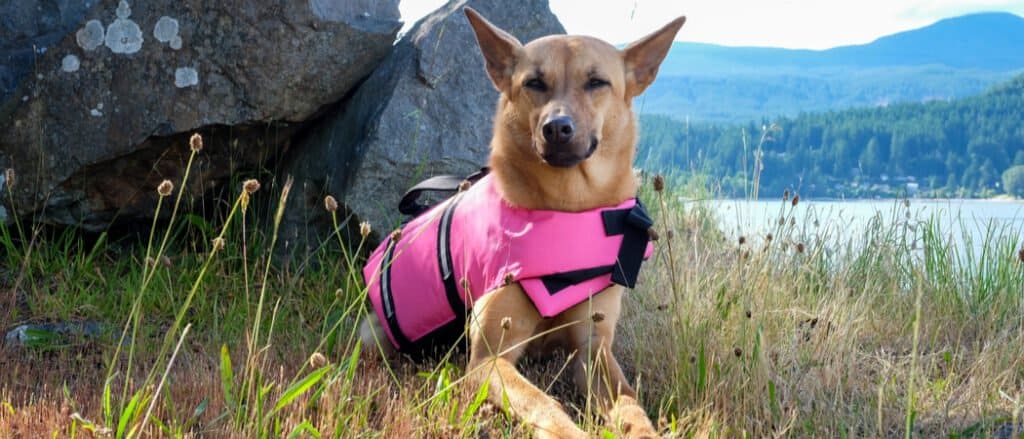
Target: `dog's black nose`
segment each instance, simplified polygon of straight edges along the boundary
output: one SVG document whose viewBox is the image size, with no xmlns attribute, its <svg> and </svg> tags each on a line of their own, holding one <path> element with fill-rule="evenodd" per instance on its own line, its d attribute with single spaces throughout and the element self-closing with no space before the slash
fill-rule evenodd
<svg viewBox="0 0 1024 439">
<path fill-rule="evenodd" d="M 562 115 L 549 118 L 543 125 L 542 130 L 545 141 L 550 144 L 564 144 L 569 142 L 573 136 L 575 130 L 573 120 L 568 116 Z"/>
</svg>

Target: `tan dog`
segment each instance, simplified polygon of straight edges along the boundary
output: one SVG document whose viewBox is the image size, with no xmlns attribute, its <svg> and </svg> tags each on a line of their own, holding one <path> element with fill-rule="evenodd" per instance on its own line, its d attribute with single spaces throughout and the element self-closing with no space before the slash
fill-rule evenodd
<svg viewBox="0 0 1024 439">
<path fill-rule="evenodd" d="M 525 45 L 469 8 L 464 9 L 484 55 L 487 73 L 501 94 L 495 121 L 490 164 L 500 194 L 510 204 L 521 208 L 575 212 L 616 205 L 635 196 L 638 188 L 632 171 L 637 139 L 636 123 L 630 102 L 650 85 L 678 30 L 686 20 L 682 17 L 620 51 L 604 41 L 582 36 L 547 36 Z M 491 291 L 472 304 L 469 332 L 468 380 L 478 385 L 488 382 L 490 402 L 508 409 L 535 428 L 537 437 L 587 437 L 556 401 L 519 374 L 515 365 L 525 350 L 560 345 L 576 353 L 573 359 L 573 375 L 582 392 L 591 389 L 604 416 L 625 437 L 657 437 L 657 433 L 636 398 L 611 351 L 620 310 L 623 287 L 616 285 L 595 294 L 592 299 L 549 319 L 543 319 L 518 282 Z M 373 315 L 364 330 L 373 329 L 379 341 L 384 338 L 380 323 Z"/>
</svg>

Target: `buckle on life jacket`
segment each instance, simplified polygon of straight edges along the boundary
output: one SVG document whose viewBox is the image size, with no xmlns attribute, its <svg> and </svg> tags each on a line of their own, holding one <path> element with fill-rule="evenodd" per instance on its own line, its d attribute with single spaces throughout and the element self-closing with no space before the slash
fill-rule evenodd
<svg viewBox="0 0 1024 439">
<path fill-rule="evenodd" d="M 637 204 L 628 209 L 616 209 L 603 211 L 602 215 L 606 236 L 623 235 L 623 240 L 617 256 L 617 262 L 612 271 L 612 282 L 630 288 L 634 288 L 649 240 L 648 230 L 655 224 L 638 198 Z"/>
</svg>

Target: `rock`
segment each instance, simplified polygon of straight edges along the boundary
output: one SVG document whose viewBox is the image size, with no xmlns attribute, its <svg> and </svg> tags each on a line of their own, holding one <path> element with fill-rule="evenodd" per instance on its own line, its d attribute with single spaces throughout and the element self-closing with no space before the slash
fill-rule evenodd
<svg viewBox="0 0 1024 439">
<path fill-rule="evenodd" d="M 451 2 L 421 20 L 396 45 L 395 49 L 339 111 L 312 129 L 308 137 L 296 143 L 293 154 L 282 168 L 296 177 L 296 187 L 283 225 L 284 238 L 299 245 L 321 242 L 332 225 L 323 205 L 323 198 L 330 193 L 343 204 L 338 221 L 346 220 L 345 232 L 358 239 L 356 224 L 360 221 L 372 222 L 375 234 L 386 233 L 399 224 L 398 200 L 409 186 L 431 175 L 444 174 L 468 175 L 486 163 L 498 93 L 485 73 L 483 59 L 462 9 L 467 4 L 524 42 L 546 35 L 565 32 L 545 0 L 511 2 L 500 0 L 449 1 Z"/>
<path fill-rule="evenodd" d="M 89 321 L 85 322 L 65 322 L 24 324 L 16 327 L 7 332 L 5 336 L 5 344 L 10 347 L 25 347 L 47 349 L 51 349 L 71 344 L 78 344 L 88 340 L 96 340 L 109 332 L 107 325 L 100 322 Z"/>
<path fill-rule="evenodd" d="M 127 218 L 127 212 L 144 214 L 161 179 L 178 177 L 183 162 L 181 151 L 166 152 L 168 144 L 181 148 L 192 131 L 201 129 L 208 134 L 224 133 L 224 139 L 207 139 L 207 143 L 224 147 L 203 152 L 205 180 L 195 188 L 205 190 L 223 180 L 238 166 L 250 166 L 258 158 L 281 153 L 296 127 L 345 95 L 388 54 L 399 28 L 397 0 L 314 0 L 281 2 L 268 0 L 126 1 L 7 0 L 0 8 L 0 172 L 13 167 L 19 176 L 12 202 L 20 214 L 36 213 L 41 220 L 101 231 L 112 217 Z M 5 211 L 12 212 L 9 197 L 0 197 Z"/>
</svg>

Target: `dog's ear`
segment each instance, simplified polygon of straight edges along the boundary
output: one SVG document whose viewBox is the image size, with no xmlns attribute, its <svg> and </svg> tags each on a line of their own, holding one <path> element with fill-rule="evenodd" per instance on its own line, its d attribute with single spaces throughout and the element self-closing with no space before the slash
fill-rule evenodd
<svg viewBox="0 0 1024 439">
<path fill-rule="evenodd" d="M 679 17 L 655 32 L 629 45 L 623 51 L 627 78 L 627 96 L 634 97 L 642 93 L 654 80 L 660 65 L 667 54 L 677 33 L 685 22 L 686 17 Z"/>
<path fill-rule="evenodd" d="M 507 92 L 509 88 L 511 75 L 517 58 L 522 48 L 522 44 L 514 37 L 491 23 L 470 7 L 465 7 L 464 11 L 473 30 L 486 62 L 486 69 L 492 81 L 499 91 Z"/>
</svg>

